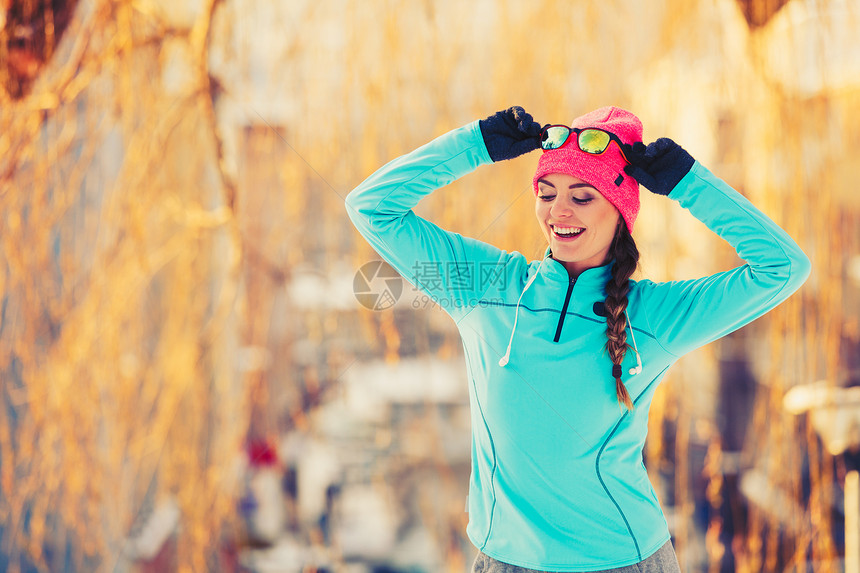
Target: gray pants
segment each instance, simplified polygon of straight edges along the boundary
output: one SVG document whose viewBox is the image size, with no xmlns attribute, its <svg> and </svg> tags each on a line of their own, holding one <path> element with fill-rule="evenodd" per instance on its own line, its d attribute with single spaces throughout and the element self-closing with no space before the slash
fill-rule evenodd
<svg viewBox="0 0 860 573">
<path fill-rule="evenodd" d="M 670 538 L 660 549 L 649 557 L 638 563 L 623 567 L 604 570 L 592 573 L 680 573 L 679 563 Z M 544 573 L 539 571 L 501 562 L 479 551 L 472 567 L 471 573 Z"/>
</svg>

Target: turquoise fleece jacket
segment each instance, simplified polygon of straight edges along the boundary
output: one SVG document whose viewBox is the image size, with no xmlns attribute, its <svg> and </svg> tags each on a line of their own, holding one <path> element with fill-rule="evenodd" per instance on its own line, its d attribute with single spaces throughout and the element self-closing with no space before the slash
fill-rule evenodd
<svg viewBox="0 0 860 573">
<path fill-rule="evenodd" d="M 740 194 L 697 162 L 669 196 L 734 247 L 746 264 L 699 279 L 664 282 L 631 281 L 628 312 L 643 367 L 639 374 L 628 374 L 637 361 L 633 350 L 626 352 L 622 378 L 636 407 L 631 413 L 618 404 L 606 346 L 606 323 L 602 304 L 611 264 L 586 270 L 572 281 L 561 263 L 551 258 L 537 261 L 446 230 L 416 215 L 412 209 L 422 197 L 491 161 L 476 120 L 382 166 L 346 197 L 347 213 L 363 237 L 409 282 L 427 292 L 455 320 L 464 346 L 471 411 L 472 452 L 467 534 L 477 548 L 501 562 L 544 571 L 593 571 L 632 565 L 650 556 L 670 538 L 668 526 L 642 460 L 650 401 L 667 370 L 680 356 L 740 328 L 778 305 L 800 287 L 810 272 L 810 262 L 795 241 Z M 500 366 L 512 332 L 519 299 L 519 311 L 508 364 Z"/>
</svg>

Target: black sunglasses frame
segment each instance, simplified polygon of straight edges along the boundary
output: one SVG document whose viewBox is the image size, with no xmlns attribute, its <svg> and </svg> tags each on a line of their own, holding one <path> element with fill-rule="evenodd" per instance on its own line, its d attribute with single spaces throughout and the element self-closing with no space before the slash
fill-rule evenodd
<svg viewBox="0 0 860 573">
<path fill-rule="evenodd" d="M 583 149 L 580 145 L 579 140 L 579 134 L 584 131 L 591 130 L 599 131 L 607 134 L 610 138 L 610 142 L 615 141 L 625 161 L 629 164 L 631 163 L 625 153 L 624 148 L 627 144 L 623 143 L 618 136 L 604 129 L 594 127 L 580 128 L 575 128 L 565 125 L 557 124 L 548 125 L 542 129 L 540 134 L 541 150 L 548 151 L 558 149 L 565 144 L 572 134 L 577 134 L 576 143 L 578 148 L 585 153 L 593 155 L 602 155 L 608 149 L 609 143 L 600 153 L 592 153 Z M 557 147 L 548 149 L 543 147 L 543 143 L 545 139 L 545 135 L 548 130 L 555 127 L 561 127 L 568 130 L 568 134 L 562 143 Z"/>
</svg>

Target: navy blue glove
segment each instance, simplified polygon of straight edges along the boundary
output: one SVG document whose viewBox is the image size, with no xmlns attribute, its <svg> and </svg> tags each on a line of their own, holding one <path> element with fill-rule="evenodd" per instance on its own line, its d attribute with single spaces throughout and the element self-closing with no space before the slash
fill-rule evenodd
<svg viewBox="0 0 860 573">
<path fill-rule="evenodd" d="M 654 193 L 667 196 L 677 184 L 691 169 L 695 161 L 693 157 L 679 145 L 669 138 L 660 138 L 646 146 L 641 142 L 624 146 L 624 151 L 630 165 L 625 166 L 624 171 L 638 182 Z"/>
<path fill-rule="evenodd" d="M 491 158 L 495 162 L 513 158 L 536 149 L 540 148 L 540 139 L 541 127 L 521 106 L 514 106 L 479 121 L 480 130 L 486 147 Z"/>
</svg>

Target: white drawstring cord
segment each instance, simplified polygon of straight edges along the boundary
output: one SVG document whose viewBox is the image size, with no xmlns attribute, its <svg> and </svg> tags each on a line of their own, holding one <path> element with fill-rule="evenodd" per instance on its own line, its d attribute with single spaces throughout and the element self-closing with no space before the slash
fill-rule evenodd
<svg viewBox="0 0 860 573">
<path fill-rule="evenodd" d="M 514 334 L 516 328 L 518 317 L 518 311 L 521 300 L 526 291 L 531 285 L 539 273 L 542 265 L 546 258 L 546 256 L 541 262 L 536 272 L 527 282 L 517 302 L 515 313 L 515 318 L 506 352 L 504 356 L 499 361 L 499 367 L 505 367 L 509 360 Z"/>
<path fill-rule="evenodd" d="M 629 325 L 634 347 L 634 351 L 636 355 L 637 361 L 637 366 L 629 369 L 629 375 L 635 375 L 641 373 L 642 369 L 642 364 L 640 355 L 636 344 L 635 337 L 632 324 L 629 318 L 629 313 L 628 315 L 627 310 L 625 307 L 625 314 L 627 318 L 627 324 Z"/>
<path fill-rule="evenodd" d="M 538 275 L 543 263 L 546 259 L 546 256 L 541 262 L 536 272 L 527 282 L 517 302 L 515 313 L 515 318 L 505 355 L 499 361 L 499 367 L 505 367 L 509 361 L 512 343 L 516 328 L 518 319 L 518 312 L 521 300 L 526 292 Z M 636 342 L 632 324 L 626 309 L 625 314 L 629 326 L 637 361 L 637 366 L 629 369 L 629 375 L 635 375 L 641 373 L 643 368 L 641 359 Z"/>
</svg>

